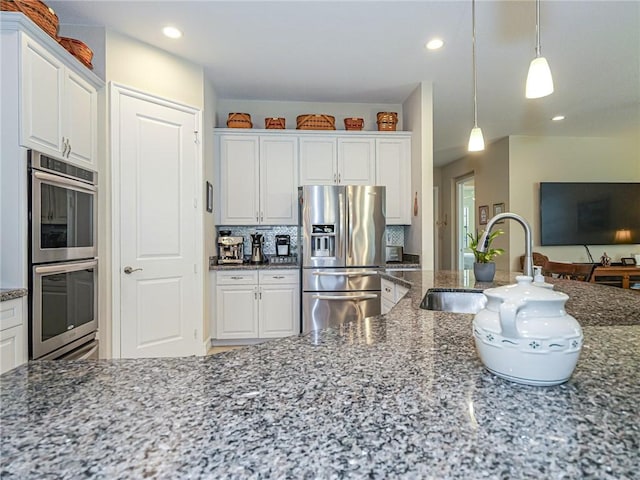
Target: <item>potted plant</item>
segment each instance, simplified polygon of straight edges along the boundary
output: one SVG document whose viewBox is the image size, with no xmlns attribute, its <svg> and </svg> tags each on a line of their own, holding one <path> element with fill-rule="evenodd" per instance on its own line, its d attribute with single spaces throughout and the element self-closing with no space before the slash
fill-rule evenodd
<svg viewBox="0 0 640 480">
<path fill-rule="evenodd" d="M 477 281 L 486 282 L 492 282 L 495 274 L 495 262 L 493 261 L 496 256 L 504 253 L 504 250 L 500 248 L 491 248 L 491 244 L 495 238 L 504 233 L 504 231 L 499 229 L 492 232 L 487 238 L 487 244 L 484 252 L 478 251 L 478 243 L 484 231 L 477 233 L 475 236 L 471 233 L 466 233 L 470 240 L 469 248 L 471 249 L 474 255 L 474 276 Z"/>
</svg>

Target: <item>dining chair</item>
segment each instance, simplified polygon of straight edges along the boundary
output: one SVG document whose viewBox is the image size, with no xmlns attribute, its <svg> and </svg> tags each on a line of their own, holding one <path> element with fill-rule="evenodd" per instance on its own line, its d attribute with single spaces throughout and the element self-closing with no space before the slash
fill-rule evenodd
<svg viewBox="0 0 640 480">
<path fill-rule="evenodd" d="M 547 261 L 542 270 L 543 275 L 558 278 L 582 281 L 589 281 L 594 268 L 596 264 L 584 264 Z"/>
</svg>

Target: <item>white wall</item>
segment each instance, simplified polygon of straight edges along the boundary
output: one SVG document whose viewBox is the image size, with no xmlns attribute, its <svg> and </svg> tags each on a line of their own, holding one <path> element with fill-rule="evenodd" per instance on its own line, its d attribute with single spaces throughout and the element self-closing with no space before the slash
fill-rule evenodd
<svg viewBox="0 0 640 480">
<path fill-rule="evenodd" d="M 433 88 L 431 83 L 422 82 L 411 94 L 403 104 L 403 118 L 406 130 L 412 131 L 412 164 L 411 173 L 412 203 L 417 197 L 418 211 L 416 215 L 412 204 L 412 226 L 405 228 L 405 249 L 407 253 L 419 254 L 423 269 L 434 270 L 434 237 L 433 184 Z"/>
<path fill-rule="evenodd" d="M 161 50 L 113 31 L 106 31 L 106 82 L 115 82 L 130 87 L 180 103 L 200 109 L 204 108 L 204 101 L 203 70 L 202 66 L 192 63 Z"/>
<path fill-rule="evenodd" d="M 456 207 L 456 180 L 472 174 L 474 178 L 475 190 L 475 209 L 476 229 L 481 232 L 485 227 L 479 224 L 478 206 L 483 205 L 489 206 L 490 217 L 493 213 L 493 205 L 499 203 L 505 203 L 505 209 L 510 210 L 509 195 L 509 139 L 505 138 L 486 145 L 485 151 L 468 155 L 439 169 L 439 185 L 441 193 L 441 212 L 447 213 L 448 220 L 446 225 L 441 228 L 440 258 L 441 268 L 447 270 L 456 268 L 456 240 L 458 221 Z M 508 239 L 512 230 L 511 225 L 506 222 L 498 226 L 506 233 L 494 240 L 493 247 L 507 249 L 509 244 Z M 496 256 L 496 268 L 500 270 L 507 270 L 509 265 L 508 255 Z"/>
<path fill-rule="evenodd" d="M 202 136 L 203 146 L 203 184 L 207 181 L 214 185 L 214 166 L 215 156 L 213 130 L 216 126 L 216 116 L 217 96 L 211 81 L 204 79 L 204 88 L 203 132 Z M 203 207 L 203 257 L 204 287 L 203 308 L 205 319 L 203 333 L 204 339 L 209 339 L 210 333 L 210 322 L 208 318 L 211 306 L 211 297 L 209 293 L 211 289 L 210 275 L 208 271 L 209 257 L 217 254 L 216 247 L 214 213 L 209 213 Z M 206 208 L 206 188 L 203 188 L 203 203 Z M 214 212 L 220 207 L 214 203 Z"/>
<path fill-rule="evenodd" d="M 307 114 L 323 114 L 335 116 L 335 125 L 337 130 L 345 130 L 344 118 L 357 117 L 364 119 L 364 130 L 377 131 L 377 112 L 397 112 L 399 121 L 396 130 L 403 130 L 402 121 L 402 106 L 398 104 L 331 103 L 324 103 L 284 101 L 236 100 L 220 99 L 217 106 L 217 125 L 225 128 L 229 113 L 238 112 L 251 114 L 253 128 L 264 129 L 266 117 L 285 117 L 287 129 L 295 129 L 297 124 L 296 116 Z"/>
<path fill-rule="evenodd" d="M 564 246 L 540 247 L 539 202 L 538 191 L 540 182 L 550 181 L 601 182 L 640 182 L 640 152 L 636 139 L 608 138 L 548 137 L 511 136 L 510 141 L 509 166 L 509 180 L 510 202 L 512 210 L 522 215 L 530 221 L 533 229 L 534 250 L 547 255 L 550 259 L 561 261 L 588 262 L 587 253 L 583 246 Z M 596 262 L 605 251 L 615 262 L 623 256 L 627 257 L 634 253 L 640 253 L 640 245 L 611 245 L 589 247 Z M 524 237 L 520 230 L 512 229 L 509 248 L 511 266 L 514 271 L 519 266 L 519 256 L 523 253 Z"/>
</svg>

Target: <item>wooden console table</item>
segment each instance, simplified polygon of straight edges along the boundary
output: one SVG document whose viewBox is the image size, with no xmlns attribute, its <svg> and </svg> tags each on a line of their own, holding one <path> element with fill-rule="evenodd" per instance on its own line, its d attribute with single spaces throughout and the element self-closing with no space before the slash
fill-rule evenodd
<svg viewBox="0 0 640 480">
<path fill-rule="evenodd" d="M 608 283 L 606 282 L 597 282 L 598 277 L 620 277 L 615 283 L 622 283 L 622 288 L 629 289 L 631 277 L 638 277 L 634 281 L 640 282 L 640 267 L 635 266 L 614 266 L 606 267 L 601 266 L 594 268 L 589 282 L 596 283 Z"/>
</svg>

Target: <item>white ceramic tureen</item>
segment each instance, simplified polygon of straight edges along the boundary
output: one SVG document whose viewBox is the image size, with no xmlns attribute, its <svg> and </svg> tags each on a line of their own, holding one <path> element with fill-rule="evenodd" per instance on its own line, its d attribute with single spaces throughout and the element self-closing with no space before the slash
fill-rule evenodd
<svg viewBox="0 0 640 480">
<path fill-rule="evenodd" d="M 565 294 L 532 284 L 532 278 L 528 276 L 517 276 L 517 284 L 484 290 L 488 300 L 486 308 L 477 313 L 473 322 L 473 331 L 476 347 L 480 358 L 488 370 L 499 376 L 515 382 L 532 385 L 555 385 L 568 381 L 577 363 L 583 340 L 582 330 L 576 319 L 566 313 L 564 306 L 569 297 Z"/>
</svg>

